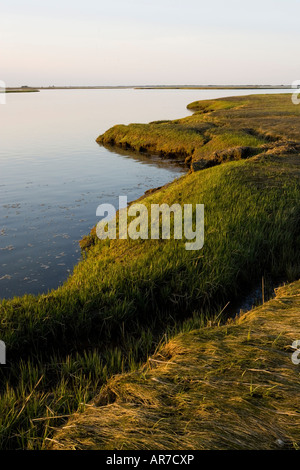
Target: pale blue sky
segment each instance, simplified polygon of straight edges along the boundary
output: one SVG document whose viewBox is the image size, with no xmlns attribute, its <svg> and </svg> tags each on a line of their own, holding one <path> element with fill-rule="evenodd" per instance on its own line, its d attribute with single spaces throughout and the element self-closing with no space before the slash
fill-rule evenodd
<svg viewBox="0 0 300 470">
<path fill-rule="evenodd" d="M 36 86 L 49 85 L 196 84 L 287 84 L 300 79 L 299 45 L 300 41 L 300 0 L 252 0 L 248 2 L 235 0 L 148 0 L 87 0 L 83 1 L 75 0 L 10 0 L 5 2 L 1 0 L 0 7 L 0 80 L 4 80 L 8 86 L 31 84 Z"/>
</svg>

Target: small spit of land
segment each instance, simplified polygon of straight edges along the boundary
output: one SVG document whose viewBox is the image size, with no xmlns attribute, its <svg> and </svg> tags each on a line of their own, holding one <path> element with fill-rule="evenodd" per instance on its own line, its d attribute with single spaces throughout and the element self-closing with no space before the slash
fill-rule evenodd
<svg viewBox="0 0 300 470">
<path fill-rule="evenodd" d="M 120 147 L 166 158 L 175 158 L 195 170 L 203 169 L 226 162 L 247 158 L 261 154 L 271 155 L 290 154 L 299 151 L 300 135 L 300 129 L 297 125 L 299 117 L 298 107 L 292 104 L 290 96 L 276 95 L 255 95 L 247 97 L 236 97 L 196 102 L 189 104 L 187 108 L 195 113 L 182 119 L 167 121 L 157 121 L 147 124 L 116 125 L 102 135 L 98 137 L 97 141 L 106 146 Z"/>
<path fill-rule="evenodd" d="M 143 199 L 143 204 L 205 204 L 205 244 L 201 251 L 185 251 L 185 240 L 98 240 L 94 230 L 82 240 L 83 259 L 63 286 L 46 294 L 5 300 L 0 303 L 0 338 L 7 343 L 8 366 L 1 367 L 0 424 L 0 448 L 44 449 L 50 444 L 68 448 L 233 448 L 273 448 L 277 439 L 287 448 L 297 448 L 300 444 L 297 422 L 299 412 L 297 376 L 300 368 L 291 363 L 289 347 L 298 337 L 299 283 L 280 289 L 276 299 L 242 318 L 227 324 L 226 320 L 236 314 L 234 304 L 264 281 L 264 299 L 271 295 L 273 285 L 295 281 L 300 277 L 300 106 L 293 105 L 289 95 L 257 95 L 191 103 L 193 114 L 183 119 L 114 127 L 97 139 L 101 144 L 176 159 L 191 170 L 187 174 L 164 187 L 147 193 Z M 53 431 L 75 412 L 85 411 L 85 404 L 96 396 L 96 400 L 86 407 L 83 420 L 77 415 L 73 434 L 69 426 L 53 437 Z M 141 370 L 142 365 L 156 349 L 163 337 L 165 344 Z"/>
<path fill-rule="evenodd" d="M 26 86 L 22 87 L 14 88 L 9 88 L 9 87 L 5 89 L 5 92 L 8 93 L 20 93 L 33 92 L 37 92 L 41 91 L 39 89 Z"/>
</svg>

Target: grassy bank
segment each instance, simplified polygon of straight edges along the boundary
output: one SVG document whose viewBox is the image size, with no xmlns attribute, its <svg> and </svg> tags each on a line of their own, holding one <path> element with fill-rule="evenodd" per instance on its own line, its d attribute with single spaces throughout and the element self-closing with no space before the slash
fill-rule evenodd
<svg viewBox="0 0 300 470">
<path fill-rule="evenodd" d="M 64 285 L 48 294 L 3 300 L 0 305 L 1 337 L 7 344 L 8 366 L 1 369 L 0 426 L 0 447 L 5 448 L 43 448 L 52 434 L 53 428 L 64 421 L 65 417 L 83 406 L 113 374 L 127 370 L 134 370 L 153 351 L 163 334 L 179 326 L 190 317 L 193 327 L 199 327 L 219 314 L 228 302 L 233 302 L 261 282 L 262 276 L 270 283 L 283 279 L 291 281 L 300 277 L 300 165 L 298 153 L 287 146 L 281 146 L 281 151 L 272 153 L 266 148 L 254 156 L 189 174 L 144 198 L 143 202 L 148 206 L 152 203 L 205 204 L 205 247 L 199 252 L 185 251 L 184 240 L 125 240 L 99 241 L 92 233 L 83 243 L 87 249 L 82 260 Z M 220 115 L 233 108 L 230 102 L 214 105 Z M 290 118 L 283 111 L 282 120 Z M 239 129 L 231 139 L 237 139 Z M 282 99 L 285 107 L 285 95 Z"/>
<path fill-rule="evenodd" d="M 299 375 L 299 366 L 292 364 L 292 344 L 299 337 L 300 325 L 300 281 L 277 290 L 276 298 L 223 326 L 214 326 L 182 333 L 174 337 L 162 347 L 136 372 L 114 376 L 81 415 L 77 414 L 54 437 L 51 447 L 57 449 L 153 450 L 245 450 L 300 449 L 300 404 L 297 398 L 300 392 Z"/>
<path fill-rule="evenodd" d="M 286 153 L 295 149 L 299 152 L 300 130 L 300 108 L 292 104 L 290 95 L 254 95 L 246 97 L 236 97 L 190 103 L 187 108 L 195 113 L 185 118 L 171 121 L 158 121 L 147 124 L 116 125 L 97 138 L 97 142 L 103 145 L 114 146 L 160 156 L 164 158 L 175 158 L 193 169 L 202 169 L 228 161 L 237 160 L 250 157 L 261 152 L 278 153 Z"/>
</svg>

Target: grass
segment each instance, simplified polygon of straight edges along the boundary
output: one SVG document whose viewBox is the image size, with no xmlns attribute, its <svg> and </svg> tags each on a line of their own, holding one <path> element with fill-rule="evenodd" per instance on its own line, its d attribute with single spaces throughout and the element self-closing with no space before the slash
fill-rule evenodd
<svg viewBox="0 0 300 470">
<path fill-rule="evenodd" d="M 56 433 L 51 443 L 51 448 L 69 450 L 224 450 L 253 450 L 300 449 L 300 404 L 298 398 L 300 391 L 298 367 L 291 362 L 291 345 L 299 333 L 300 281 L 277 290 L 276 298 L 242 316 L 221 326 L 215 325 L 196 330 L 183 332 L 171 338 L 137 371 L 113 377 L 82 413 L 74 415 L 63 428 Z"/>
<path fill-rule="evenodd" d="M 203 250 L 196 252 L 185 251 L 184 241 L 162 240 L 125 240 L 99 241 L 92 232 L 83 242 L 84 252 L 82 260 L 62 287 L 40 296 L 26 296 L 2 301 L 0 305 L 0 338 L 6 342 L 9 365 L 1 368 L 0 410 L 7 410 L 0 413 L 0 448 L 43 449 L 53 434 L 53 428 L 64 422 L 67 415 L 81 409 L 113 374 L 136 369 L 155 348 L 163 335 L 169 331 L 178 330 L 188 318 L 193 327 L 201 326 L 221 312 L 226 304 L 240 298 L 261 281 L 262 276 L 274 282 L 282 279 L 290 281 L 300 277 L 300 224 L 300 164 L 297 152 L 271 153 L 266 147 L 258 155 L 189 174 L 145 197 L 142 201 L 148 206 L 152 203 L 205 204 L 205 242 Z M 235 111 L 229 104 L 218 106 L 218 113 Z M 229 138 L 238 140 L 239 128 Z"/>
<path fill-rule="evenodd" d="M 251 155 L 267 150 L 273 151 L 290 139 L 300 141 L 300 108 L 292 104 L 290 95 L 255 95 L 246 97 L 236 97 L 194 102 L 188 105 L 188 109 L 195 113 L 191 116 L 171 121 L 158 121 L 147 124 L 116 125 L 97 138 L 97 142 L 106 146 L 112 145 L 123 148 L 158 155 L 165 158 L 176 158 L 192 168 L 196 162 L 201 163 L 201 168 L 221 163 L 214 153 L 238 147 L 249 147 Z M 232 158 L 230 151 L 227 159 L 238 159 L 243 158 L 243 154 L 238 153 Z M 225 155 L 222 161 L 227 160 Z"/>
</svg>

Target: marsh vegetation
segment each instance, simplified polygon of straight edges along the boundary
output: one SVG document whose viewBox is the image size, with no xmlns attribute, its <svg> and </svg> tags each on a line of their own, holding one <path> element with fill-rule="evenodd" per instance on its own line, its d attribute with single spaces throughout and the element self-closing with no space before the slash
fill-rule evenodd
<svg viewBox="0 0 300 470">
<path fill-rule="evenodd" d="M 0 444 L 2 448 L 42 449 L 47 446 L 55 428 L 63 423 L 74 412 L 83 410 L 86 404 L 114 374 L 137 370 L 158 345 L 183 329 L 203 328 L 211 322 L 225 322 L 230 315 L 230 303 L 242 298 L 265 277 L 274 283 L 293 281 L 300 277 L 300 166 L 299 158 L 300 109 L 292 104 L 289 96 L 265 96 L 241 97 L 191 104 L 194 115 L 175 121 L 142 125 L 117 126 L 106 132 L 98 141 L 104 144 L 115 145 L 181 159 L 193 170 L 197 169 L 152 193 L 145 195 L 143 203 L 147 205 L 154 203 L 205 204 L 205 247 L 200 252 L 186 252 L 183 240 L 98 240 L 94 231 L 82 241 L 83 257 L 63 286 L 46 294 L 3 300 L 0 305 L 1 337 L 7 344 L 8 365 L 1 368 L 0 427 Z M 253 149 L 250 153 L 240 154 L 231 151 L 245 147 Z M 230 359 L 235 362 L 233 343 Z M 212 155 L 219 160 L 212 165 Z M 230 157 L 217 157 L 223 152 Z M 215 334 L 223 334 L 225 327 Z"/>
</svg>

